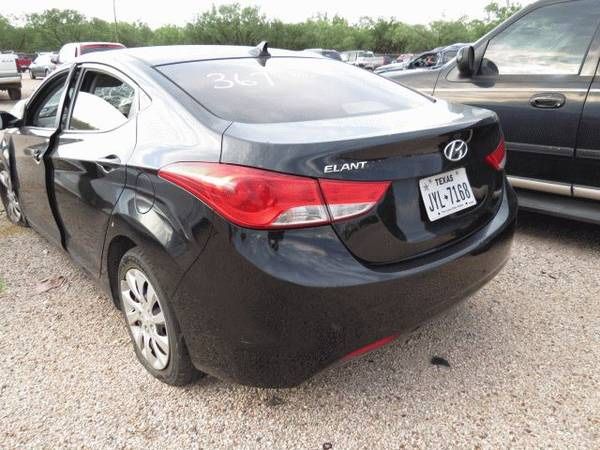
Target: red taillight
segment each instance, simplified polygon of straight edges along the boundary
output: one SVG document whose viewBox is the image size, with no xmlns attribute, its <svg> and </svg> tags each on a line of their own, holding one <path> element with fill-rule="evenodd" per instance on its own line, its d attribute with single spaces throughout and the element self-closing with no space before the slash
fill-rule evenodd
<svg viewBox="0 0 600 450">
<path fill-rule="evenodd" d="M 505 142 L 502 136 L 500 142 L 495 150 L 486 156 L 485 160 L 489 164 L 495 169 L 500 171 L 504 169 L 506 162 L 506 153 Z"/>
<path fill-rule="evenodd" d="M 364 214 L 376 205 L 390 186 L 390 182 L 359 182 L 328 180 L 321 179 L 319 182 L 329 211 L 333 220 L 340 220 Z"/>
<path fill-rule="evenodd" d="M 371 343 L 352 352 L 348 354 L 341 359 L 343 361 L 347 361 L 354 358 L 358 357 L 367 353 L 375 350 L 393 341 L 400 335 L 398 334 L 394 334 Z"/>
<path fill-rule="evenodd" d="M 260 229 L 284 228 L 325 224 L 331 221 L 329 209 L 334 220 L 363 214 L 374 206 L 389 186 L 389 182 L 379 183 L 336 182 L 333 186 L 329 180 L 321 180 L 321 187 L 327 201 L 323 200 L 318 181 L 310 178 L 284 174 L 252 168 L 227 164 L 194 162 L 181 162 L 166 166 L 159 171 L 160 177 L 173 183 L 193 194 L 231 222 L 244 227 Z"/>
</svg>

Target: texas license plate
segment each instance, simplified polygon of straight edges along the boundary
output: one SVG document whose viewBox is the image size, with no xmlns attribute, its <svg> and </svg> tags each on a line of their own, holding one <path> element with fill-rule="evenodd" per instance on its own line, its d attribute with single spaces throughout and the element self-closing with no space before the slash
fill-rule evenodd
<svg viewBox="0 0 600 450">
<path fill-rule="evenodd" d="M 476 201 L 464 168 L 460 168 L 450 171 L 419 180 L 420 189 L 429 220 L 433 222 L 447 216 L 475 205 Z"/>
</svg>

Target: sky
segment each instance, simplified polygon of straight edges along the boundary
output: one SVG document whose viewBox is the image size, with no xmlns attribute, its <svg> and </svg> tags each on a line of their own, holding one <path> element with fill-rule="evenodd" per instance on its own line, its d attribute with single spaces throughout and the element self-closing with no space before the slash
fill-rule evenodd
<svg viewBox="0 0 600 450">
<path fill-rule="evenodd" d="M 331 16 L 337 14 L 355 23 L 361 16 L 395 18 L 411 24 L 425 24 L 437 19 L 455 19 L 465 15 L 474 18 L 484 18 L 483 9 L 490 0 L 415 0 L 411 1 L 377 0 L 296 0 L 292 1 L 278 0 L 165 0 L 116 0 L 117 18 L 124 21 L 142 21 L 154 28 L 167 24 L 183 24 L 194 19 L 198 13 L 210 9 L 212 5 L 230 4 L 236 2 L 244 6 L 259 6 L 262 12 L 270 18 L 277 18 L 287 22 L 299 22 L 319 13 L 326 13 Z M 113 20 L 113 0 L 1 0 L 0 14 L 18 16 L 51 8 L 68 9 L 75 9 L 91 17 L 97 17 L 107 20 Z M 519 0 L 525 6 L 534 0 Z"/>
</svg>

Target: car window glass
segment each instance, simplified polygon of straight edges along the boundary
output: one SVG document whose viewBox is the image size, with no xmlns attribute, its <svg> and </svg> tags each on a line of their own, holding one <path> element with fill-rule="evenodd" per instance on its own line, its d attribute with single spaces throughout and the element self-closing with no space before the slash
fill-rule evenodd
<svg viewBox="0 0 600 450">
<path fill-rule="evenodd" d="M 65 75 L 39 93 L 40 100 L 35 103 L 33 108 L 30 112 L 30 125 L 35 127 L 52 128 L 56 127 L 56 118 L 61 97 L 64 90 L 64 83 L 66 79 L 66 73 Z"/>
<path fill-rule="evenodd" d="M 272 123 L 320 120 L 372 114 L 412 109 L 428 105 L 431 100 L 392 81 L 358 68 L 329 59 L 318 59 L 273 57 L 265 61 L 249 58 L 189 62 L 159 66 L 158 70 L 178 85 L 212 113 L 227 120 L 252 123 Z"/>
<path fill-rule="evenodd" d="M 445 64 L 457 56 L 457 51 L 449 51 L 445 53 L 444 52 L 442 63 Z"/>
<path fill-rule="evenodd" d="M 578 74 L 583 63 L 587 50 L 598 24 L 600 17 L 600 10 L 590 0 L 586 1 L 563 3 L 539 8 L 526 15 L 491 40 L 486 51 L 484 65 L 493 72 L 503 74 Z"/>
<path fill-rule="evenodd" d="M 433 53 L 429 54 L 427 54 L 422 56 L 418 58 L 413 61 L 413 66 L 416 67 L 429 67 L 433 66 L 437 64 L 437 58 L 438 60 L 437 54 Z"/>
<path fill-rule="evenodd" d="M 70 122 L 69 130 L 107 130 L 112 129 L 127 121 L 132 113 L 135 96 L 135 90 L 128 84 L 110 75 L 101 72 L 87 71 L 84 75 L 79 92 L 76 97 Z"/>
</svg>

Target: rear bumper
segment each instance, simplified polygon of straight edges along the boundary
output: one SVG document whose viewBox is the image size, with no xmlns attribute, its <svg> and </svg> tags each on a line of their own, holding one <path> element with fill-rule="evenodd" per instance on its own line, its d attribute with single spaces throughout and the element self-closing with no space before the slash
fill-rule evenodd
<svg viewBox="0 0 600 450">
<path fill-rule="evenodd" d="M 4 75 L 0 75 L 0 89 L 19 88 L 21 88 L 22 80 L 21 75 L 10 76 Z"/>
<path fill-rule="evenodd" d="M 367 267 L 353 258 L 330 227 L 274 232 L 253 231 L 236 228 L 223 229 L 210 238 L 205 249 L 184 277 L 174 297 L 174 305 L 192 360 L 197 368 L 220 378 L 254 386 L 285 387 L 296 385 L 355 350 L 386 336 L 410 331 L 417 325 L 470 295 L 492 278 L 508 260 L 516 219 L 516 196 L 508 186 L 497 215 L 488 225 L 468 238 L 435 254 L 394 265 Z"/>
</svg>

